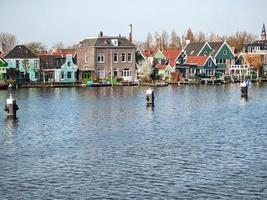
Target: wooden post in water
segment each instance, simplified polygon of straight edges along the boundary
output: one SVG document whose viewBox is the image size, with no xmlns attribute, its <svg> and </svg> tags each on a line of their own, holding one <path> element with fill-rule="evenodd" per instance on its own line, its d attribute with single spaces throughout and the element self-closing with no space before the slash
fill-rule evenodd
<svg viewBox="0 0 267 200">
<path fill-rule="evenodd" d="M 16 101 L 12 96 L 12 94 L 10 94 L 10 96 L 6 101 L 5 109 L 4 109 L 7 113 L 7 118 L 10 119 L 16 119 L 16 113 L 19 108 L 18 107 L 16 103 Z"/>
<path fill-rule="evenodd" d="M 244 81 L 240 84 L 241 88 L 241 97 L 248 98 L 248 85 L 246 81 Z"/>
<path fill-rule="evenodd" d="M 154 107 L 154 101 L 155 95 L 154 97 L 154 92 L 150 87 L 147 91 L 146 89 L 146 103 L 147 107 Z"/>
</svg>

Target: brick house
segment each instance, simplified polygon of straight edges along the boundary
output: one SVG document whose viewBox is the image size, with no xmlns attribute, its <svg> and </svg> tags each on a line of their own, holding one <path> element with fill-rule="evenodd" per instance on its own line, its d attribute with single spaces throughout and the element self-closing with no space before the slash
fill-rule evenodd
<svg viewBox="0 0 267 200">
<path fill-rule="evenodd" d="M 130 30 L 129 39 L 121 36 L 109 37 L 103 35 L 102 31 L 97 38 L 93 38 L 85 39 L 81 41 L 77 50 L 77 63 L 79 70 L 79 80 L 89 80 L 104 79 L 112 76 L 113 77 L 122 79 L 124 81 L 133 81 L 137 79 L 136 61 L 135 54 L 136 50 L 136 46 L 132 43 L 131 38 L 131 32 Z"/>
</svg>

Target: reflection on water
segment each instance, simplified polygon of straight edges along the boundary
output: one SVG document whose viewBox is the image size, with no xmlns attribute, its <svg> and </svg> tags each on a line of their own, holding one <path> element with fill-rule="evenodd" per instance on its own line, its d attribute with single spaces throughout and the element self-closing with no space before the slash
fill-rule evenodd
<svg viewBox="0 0 267 200">
<path fill-rule="evenodd" d="M 14 121 L 7 120 L 5 111 L 0 112 L 1 129 L 0 130 L 0 199 L 186 199 L 267 199 L 267 122 L 267 84 L 253 85 L 249 91 L 249 100 L 240 98 L 240 89 L 238 84 L 217 86 L 171 86 L 163 88 L 155 88 L 155 109 L 146 108 L 145 92 L 146 88 L 131 87 L 97 88 L 23 89 L 12 91 L 20 109 L 18 113 L 18 120 Z M 0 100 L 3 108 L 9 91 L 0 91 Z"/>
</svg>

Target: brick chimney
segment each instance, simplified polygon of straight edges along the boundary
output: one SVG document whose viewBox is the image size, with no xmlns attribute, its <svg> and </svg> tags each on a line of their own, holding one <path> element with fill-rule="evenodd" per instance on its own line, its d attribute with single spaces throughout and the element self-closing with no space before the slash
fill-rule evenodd
<svg viewBox="0 0 267 200">
<path fill-rule="evenodd" d="M 132 41 L 132 24 L 129 24 L 129 38 L 128 38 L 131 43 Z"/>
<path fill-rule="evenodd" d="M 103 32 L 101 31 L 100 30 L 99 37 L 103 37 Z"/>
</svg>

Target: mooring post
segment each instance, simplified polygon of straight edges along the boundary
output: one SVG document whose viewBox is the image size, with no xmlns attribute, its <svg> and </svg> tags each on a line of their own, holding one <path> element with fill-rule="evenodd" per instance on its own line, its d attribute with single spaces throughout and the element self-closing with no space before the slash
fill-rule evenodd
<svg viewBox="0 0 267 200">
<path fill-rule="evenodd" d="M 150 87 L 147 91 L 146 89 L 146 104 L 147 106 L 151 106 L 154 107 L 154 101 L 155 95 L 154 97 L 154 92 Z"/>
<path fill-rule="evenodd" d="M 12 96 L 12 94 L 10 94 L 10 96 L 6 101 L 5 109 L 4 109 L 7 113 L 7 118 L 10 119 L 16 119 L 16 113 L 19 108 L 18 107 L 16 103 L 16 101 Z"/>
<path fill-rule="evenodd" d="M 244 81 L 240 84 L 241 88 L 241 97 L 248 98 L 248 83 L 245 81 Z"/>
</svg>

